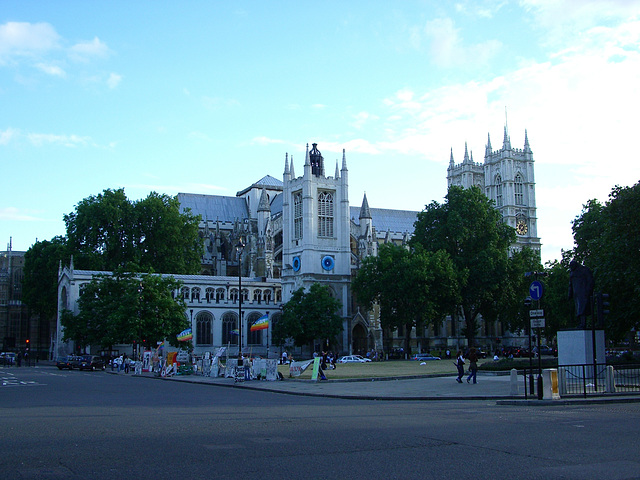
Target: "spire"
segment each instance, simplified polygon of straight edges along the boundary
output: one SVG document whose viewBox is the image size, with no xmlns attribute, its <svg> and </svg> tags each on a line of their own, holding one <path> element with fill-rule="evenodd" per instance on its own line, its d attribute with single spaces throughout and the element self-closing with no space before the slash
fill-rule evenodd
<svg viewBox="0 0 640 480">
<path fill-rule="evenodd" d="M 491 155 L 492 151 L 491 141 L 490 139 L 490 135 L 488 132 L 488 139 L 486 147 L 485 156 L 485 157 Z"/>
<path fill-rule="evenodd" d="M 467 145 L 467 142 L 465 142 L 465 151 L 463 163 L 468 163 L 469 161 L 469 157 Z"/>
<path fill-rule="evenodd" d="M 454 163 L 454 159 L 452 151 L 452 147 L 451 149 L 449 165 L 449 168 L 453 168 L 455 164 Z"/>
<path fill-rule="evenodd" d="M 336 159 L 335 175 L 334 176 L 335 179 L 339 179 L 339 175 L 338 160 Z"/>
<path fill-rule="evenodd" d="M 345 171 L 347 170 L 347 166 L 346 159 L 345 149 L 343 147 L 342 165 L 342 170 Z"/>
<path fill-rule="evenodd" d="M 527 129 L 525 129 L 525 136 L 524 151 L 527 152 L 531 152 L 531 151 L 528 138 Z"/>
<path fill-rule="evenodd" d="M 309 154 L 309 146 L 307 142 L 306 147 L 306 151 L 304 165 L 305 167 L 309 165 L 310 165 Z"/>
<path fill-rule="evenodd" d="M 292 179 L 295 179 L 294 165 L 293 160 L 293 155 L 291 155 L 290 164 L 290 174 Z"/>
<path fill-rule="evenodd" d="M 290 174 L 289 173 L 289 168 L 288 157 L 288 153 L 286 153 L 285 156 L 285 164 L 284 175 Z"/>
<path fill-rule="evenodd" d="M 472 163 L 474 162 L 473 157 L 473 153 L 471 150 L 470 155 L 470 162 Z"/>
<path fill-rule="evenodd" d="M 503 149 L 506 150 L 511 150 L 510 140 L 509 137 L 507 127 L 505 124 L 504 130 Z"/>
<path fill-rule="evenodd" d="M 362 204 L 359 216 L 359 219 L 372 219 L 369 206 L 366 194 L 366 192 L 365 191 Z"/>
<path fill-rule="evenodd" d="M 262 188 L 261 196 L 260 199 L 257 212 L 265 211 L 270 212 L 270 208 L 268 200 L 268 197 L 266 193 L 266 189 Z"/>
</svg>

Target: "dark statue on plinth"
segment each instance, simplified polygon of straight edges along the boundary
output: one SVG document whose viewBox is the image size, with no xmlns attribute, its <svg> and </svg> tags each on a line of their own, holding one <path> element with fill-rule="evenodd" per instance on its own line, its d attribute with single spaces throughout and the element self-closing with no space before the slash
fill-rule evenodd
<svg viewBox="0 0 640 480">
<path fill-rule="evenodd" d="M 594 287 L 594 282 L 593 275 L 590 269 L 574 260 L 570 261 L 570 275 L 569 298 L 574 300 L 575 308 L 575 314 L 578 321 L 578 329 L 586 329 L 586 317 L 591 314 L 591 303 Z"/>
</svg>

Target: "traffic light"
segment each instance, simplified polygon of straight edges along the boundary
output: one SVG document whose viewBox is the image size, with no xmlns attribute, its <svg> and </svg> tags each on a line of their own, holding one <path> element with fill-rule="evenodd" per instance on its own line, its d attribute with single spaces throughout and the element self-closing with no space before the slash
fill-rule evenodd
<svg viewBox="0 0 640 480">
<path fill-rule="evenodd" d="M 606 293 L 602 293 L 598 292 L 596 295 L 597 318 L 599 327 L 604 327 L 604 317 L 610 313 L 609 307 L 610 305 L 609 298 L 610 300 L 610 295 Z"/>
</svg>

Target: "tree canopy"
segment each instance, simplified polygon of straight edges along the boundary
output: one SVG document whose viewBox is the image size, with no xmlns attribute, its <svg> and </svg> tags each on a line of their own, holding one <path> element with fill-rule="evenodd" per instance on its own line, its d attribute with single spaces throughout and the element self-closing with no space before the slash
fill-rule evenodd
<svg viewBox="0 0 640 480">
<path fill-rule="evenodd" d="M 64 216 L 67 232 L 68 249 L 74 256 L 74 263 L 78 268 L 96 270 L 113 271 L 123 267 L 126 271 L 183 274 L 199 274 L 203 243 L 198 234 L 199 226 L 199 216 L 180 212 L 177 198 L 152 192 L 143 200 L 131 201 L 127 198 L 123 189 L 113 190 L 107 189 L 100 194 L 88 197 L 79 202 L 74 211 Z"/>
<path fill-rule="evenodd" d="M 388 330 L 404 327 L 406 332 L 405 339 L 405 350 L 410 351 L 411 328 L 430 325 L 434 320 L 441 319 L 452 310 L 457 301 L 457 280 L 454 273 L 453 264 L 447 253 L 441 250 L 436 252 L 425 252 L 420 248 L 416 251 L 411 251 L 403 247 L 392 244 L 385 244 L 380 247 L 377 256 L 370 256 L 365 259 L 352 284 L 352 288 L 359 302 L 369 310 L 375 302 L 380 306 L 381 322 L 383 329 Z"/>
<path fill-rule="evenodd" d="M 492 202 L 476 186 L 468 189 L 453 185 L 448 191 L 444 204 L 439 204 L 435 201 L 426 206 L 425 210 L 419 213 L 411 243 L 414 247 L 419 245 L 427 252 L 445 251 L 451 258 L 459 290 L 460 311 L 465 320 L 465 332 L 470 345 L 474 345 L 474 340 L 478 326 L 477 321 L 478 315 L 482 315 L 486 320 L 496 319 L 499 312 L 499 307 L 504 304 L 504 294 L 508 281 L 509 248 L 515 241 L 515 230 L 503 222 L 500 213 Z"/>
<path fill-rule="evenodd" d="M 613 339 L 619 340 L 633 328 L 640 328 L 640 254 L 640 214 L 640 182 L 631 187 L 614 186 L 605 205 L 595 200 L 589 200 L 581 213 L 572 224 L 575 247 L 572 253 L 576 259 L 591 269 L 594 275 L 596 291 L 610 294 L 611 312 L 606 318 L 605 327 L 609 336 Z"/>
<path fill-rule="evenodd" d="M 336 299 L 332 297 L 328 287 L 314 283 L 306 293 L 303 287 L 293 292 L 291 299 L 283 306 L 282 318 L 274 325 L 272 338 L 275 345 L 283 345 L 288 339 L 292 339 L 296 346 L 312 345 L 317 340 L 333 342 L 336 337 L 343 329 L 342 320 L 338 313 L 342 304 Z"/>
<path fill-rule="evenodd" d="M 178 345 L 176 335 L 190 326 L 185 314 L 185 303 L 180 295 L 173 297 L 172 292 L 180 289 L 181 283 L 172 278 L 151 274 L 136 275 L 118 270 L 112 275 L 99 276 L 83 286 L 78 302 L 79 314 L 75 316 L 68 311 L 62 316 L 62 324 L 64 328 L 64 340 L 73 340 L 77 346 L 100 345 L 105 348 L 118 344 L 127 344 L 146 340 L 150 346 L 166 338 L 173 345 Z"/>
</svg>

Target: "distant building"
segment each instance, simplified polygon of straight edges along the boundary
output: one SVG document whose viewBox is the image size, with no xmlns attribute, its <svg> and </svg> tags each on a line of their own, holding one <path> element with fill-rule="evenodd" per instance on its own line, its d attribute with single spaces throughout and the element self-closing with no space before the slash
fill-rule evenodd
<svg viewBox="0 0 640 480">
<path fill-rule="evenodd" d="M 403 345 L 404 331 L 383 332 L 378 309 L 361 313 L 351 294 L 351 281 L 365 257 L 377 254 L 378 246 L 384 243 L 407 244 L 412 235 L 418 211 L 370 208 L 365 194 L 359 207 L 351 207 L 349 201 L 347 158 L 343 149 L 341 160 L 336 159 L 334 175 L 326 176 L 324 156 L 314 143 L 310 151 L 307 145 L 301 176 L 296 176 L 293 156 L 285 155 L 282 181 L 268 175 L 231 197 L 188 193 L 177 194 L 181 209 L 201 216 L 200 233 L 205 242 L 200 276 L 173 275 L 185 283 L 181 293 L 187 303 L 186 315 L 192 325 L 196 355 L 225 345 L 237 349 L 237 339 L 230 332 L 235 329 L 241 330 L 243 348 L 250 347 L 255 354 L 275 356 L 275 349 L 271 346 L 270 331 L 281 315 L 281 305 L 287 302 L 295 290 L 309 287 L 316 282 L 328 286 L 332 295 L 342 303 L 343 333 L 335 345 L 317 344 L 316 349 L 330 348 L 343 353 L 360 353 L 372 349 L 389 350 Z M 454 165 L 452 155 L 447 175 L 449 185 L 479 185 L 490 198 L 494 199 L 506 222 L 518 229 L 518 244 L 541 248 L 537 232 L 532 154 L 525 135 L 525 150 L 511 149 L 505 129 L 505 144 L 502 150 L 492 153 L 490 143 L 486 147 L 485 165 L 475 164 L 465 151 L 465 159 L 461 165 Z M 411 335 L 415 350 L 455 347 L 462 341 L 459 322 L 449 320 Z M 74 310 L 80 286 L 98 272 L 76 271 L 71 265 L 61 270 L 59 289 L 60 306 Z M 482 325 L 477 340 L 491 348 L 498 337 L 510 336 L 495 322 L 490 325 Z M 270 329 L 251 333 L 252 321 L 265 314 L 270 318 Z M 239 275 L 242 283 L 243 314 L 240 320 L 237 303 Z M 61 351 L 70 347 L 60 344 Z"/>
<path fill-rule="evenodd" d="M 0 252 L 0 346 L 2 352 L 19 352 L 23 354 L 28 352 L 34 360 L 39 352 L 40 358 L 45 359 L 49 350 L 51 338 L 51 332 L 49 322 L 39 322 L 37 315 L 31 315 L 29 308 L 23 301 L 22 294 L 24 274 L 25 252 L 13 250 L 11 239 L 6 250 Z"/>
</svg>

